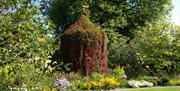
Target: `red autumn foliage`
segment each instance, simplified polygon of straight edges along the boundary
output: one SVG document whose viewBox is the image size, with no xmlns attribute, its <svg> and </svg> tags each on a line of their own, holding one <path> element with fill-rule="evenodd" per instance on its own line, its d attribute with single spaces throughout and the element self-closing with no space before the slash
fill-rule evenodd
<svg viewBox="0 0 180 91">
<path fill-rule="evenodd" d="M 100 30 L 100 29 L 91 22 L 90 21 L 86 16 L 82 16 L 80 19 L 73 24 L 65 31 L 61 37 L 61 54 L 63 58 L 63 60 L 67 63 L 72 63 L 71 70 L 72 71 L 88 76 L 92 75 L 93 72 L 102 73 L 106 73 L 108 72 L 107 61 L 107 44 L 108 40 L 106 35 L 105 32 L 101 31 Z"/>
</svg>

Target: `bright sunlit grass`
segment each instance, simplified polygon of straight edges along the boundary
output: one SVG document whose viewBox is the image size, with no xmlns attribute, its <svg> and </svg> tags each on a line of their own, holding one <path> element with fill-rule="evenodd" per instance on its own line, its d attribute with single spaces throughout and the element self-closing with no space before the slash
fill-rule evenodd
<svg viewBox="0 0 180 91">
<path fill-rule="evenodd" d="M 177 87 L 162 87 L 148 88 L 140 88 L 127 90 L 125 91 L 180 91 L 180 86 L 175 86 Z"/>
</svg>

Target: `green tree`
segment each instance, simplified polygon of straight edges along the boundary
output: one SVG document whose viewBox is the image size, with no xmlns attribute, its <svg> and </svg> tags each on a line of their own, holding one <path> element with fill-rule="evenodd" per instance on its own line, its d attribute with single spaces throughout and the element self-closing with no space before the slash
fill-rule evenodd
<svg viewBox="0 0 180 91">
<path fill-rule="evenodd" d="M 179 45 L 176 40 L 178 39 L 176 35 L 177 35 L 177 32 L 176 32 L 174 27 L 169 23 L 165 23 L 155 22 L 146 27 L 142 27 L 137 30 L 136 37 L 132 40 L 130 44 L 133 46 L 133 51 L 134 49 L 136 59 L 134 60 L 138 65 L 140 70 L 138 74 L 147 74 L 160 76 L 164 75 L 161 73 L 167 73 L 167 75 L 172 75 L 173 71 L 175 68 L 176 60 L 179 59 L 178 56 L 178 46 L 175 47 L 174 45 Z M 134 66 L 133 64 L 132 66 Z"/>
<path fill-rule="evenodd" d="M 51 36 L 47 36 L 53 31 L 53 26 L 51 22 L 48 18 L 49 17 L 42 16 L 42 14 L 39 7 L 37 2 L 34 2 L 37 0 L 1 0 L 0 3 L 0 68 L 1 66 L 0 73 L 0 88 L 8 88 L 5 86 L 10 85 L 18 85 L 17 82 L 22 82 L 28 80 L 23 80 L 20 78 L 24 78 L 28 79 L 27 74 L 26 76 L 22 74 L 18 76 L 18 75 L 20 71 L 26 72 L 35 72 L 36 78 L 31 80 L 35 81 L 35 79 L 38 81 L 38 75 L 40 78 L 40 73 L 43 74 L 45 61 L 49 59 L 48 56 L 54 52 L 54 46 L 53 44 L 54 40 Z M 33 70 L 24 70 L 22 69 L 26 69 L 24 65 L 27 65 L 27 69 L 28 69 L 29 66 Z M 34 75 L 30 75 L 28 76 L 32 76 Z"/>
<path fill-rule="evenodd" d="M 14 1 L 8 0 L 2 0 L 1 3 L 2 6 L 0 10 L 1 10 L 0 25 L 0 33 L 1 31 L 0 38 L 1 53 L 0 57 L 1 61 L 1 65 L 6 64 L 10 62 L 10 64 L 13 60 L 15 61 L 18 59 L 11 59 L 14 55 L 14 57 L 17 56 L 17 58 L 23 58 L 23 60 L 27 60 L 30 58 L 37 56 L 47 57 L 47 54 L 51 53 L 50 47 L 52 42 L 52 38 L 46 35 L 50 34 L 50 32 L 48 31 L 52 30 L 51 21 L 46 18 L 42 16 L 41 17 L 41 12 L 35 2 L 27 0 L 18 0 Z"/>
<path fill-rule="evenodd" d="M 120 33 L 129 37 L 133 37 L 134 30 L 139 26 L 144 26 L 148 24 L 150 22 L 164 19 L 169 13 L 171 10 L 171 0 L 52 0 L 50 3 L 51 6 L 48 11 L 51 18 L 58 27 L 59 30 L 64 31 L 67 27 L 81 16 L 82 12 L 82 5 L 84 4 L 88 4 L 90 8 L 89 9 L 91 13 L 90 14 L 90 19 L 95 23 L 103 28 L 110 28 Z"/>
<path fill-rule="evenodd" d="M 121 66 L 125 66 L 131 62 L 134 61 L 133 52 L 131 50 L 130 46 L 127 42 L 129 41 L 129 38 L 118 33 L 113 31 L 114 30 L 108 29 L 104 29 L 106 32 L 108 36 L 110 44 L 109 42 L 108 47 L 108 61 L 109 67 L 115 67 L 120 65 Z"/>
<path fill-rule="evenodd" d="M 176 26 L 172 34 L 173 37 L 172 44 L 173 49 L 172 47 L 173 52 L 172 56 L 173 54 L 173 60 L 175 60 L 176 64 L 175 63 L 176 67 L 176 70 L 174 71 L 176 74 L 180 74 L 180 60 L 179 62 L 180 58 L 180 31 L 179 33 L 180 29 L 180 26 Z"/>
</svg>

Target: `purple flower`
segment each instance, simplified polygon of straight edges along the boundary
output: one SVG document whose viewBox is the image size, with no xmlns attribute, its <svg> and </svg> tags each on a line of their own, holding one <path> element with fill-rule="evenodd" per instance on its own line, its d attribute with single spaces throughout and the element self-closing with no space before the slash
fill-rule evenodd
<svg viewBox="0 0 180 91">
<path fill-rule="evenodd" d="M 70 87 L 70 85 L 69 81 L 65 78 L 64 77 L 59 79 L 54 80 L 54 86 L 60 88 L 61 91 L 64 91 L 65 89 Z"/>
<path fill-rule="evenodd" d="M 57 86 L 57 82 L 58 81 L 54 80 L 54 87 Z"/>
</svg>

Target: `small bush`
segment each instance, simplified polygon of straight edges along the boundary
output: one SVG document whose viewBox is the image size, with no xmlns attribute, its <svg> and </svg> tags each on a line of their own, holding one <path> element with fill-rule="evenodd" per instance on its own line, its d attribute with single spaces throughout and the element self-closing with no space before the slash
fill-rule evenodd
<svg viewBox="0 0 180 91">
<path fill-rule="evenodd" d="M 98 80 L 96 77 L 96 79 L 92 77 L 84 77 L 83 79 L 75 81 L 74 84 L 73 88 L 76 88 L 77 91 L 77 89 L 80 90 L 78 89 L 85 90 L 93 90 L 108 89 L 112 89 L 118 87 L 120 83 L 117 81 L 119 80 L 114 77 L 110 76 L 102 76 L 100 77 L 99 75 Z"/>
<path fill-rule="evenodd" d="M 114 75 L 123 76 L 125 72 L 123 68 L 118 67 L 114 69 L 113 72 Z"/>
<path fill-rule="evenodd" d="M 169 80 L 170 82 L 169 78 L 164 77 L 160 79 L 158 83 L 158 85 L 164 86 L 168 85 Z"/>
<path fill-rule="evenodd" d="M 180 62 L 176 62 L 176 72 L 179 73 L 180 73 Z"/>
<path fill-rule="evenodd" d="M 93 72 L 93 75 L 91 77 L 92 80 L 97 80 L 102 78 L 106 76 L 102 74 L 100 74 L 95 72 L 94 74 Z"/>
<path fill-rule="evenodd" d="M 180 79 L 172 79 L 174 80 L 170 80 L 168 84 L 168 85 L 175 86 L 180 86 Z"/>
<path fill-rule="evenodd" d="M 130 80 L 129 82 L 128 80 L 128 85 L 131 87 L 135 88 L 144 87 L 152 87 L 153 85 L 153 83 L 143 80 L 139 81 L 134 80 Z"/>
<path fill-rule="evenodd" d="M 106 28 L 104 29 L 107 34 L 109 40 L 108 47 L 108 64 L 110 68 L 112 68 L 116 67 L 117 63 L 119 65 L 126 65 L 130 63 L 133 58 L 132 50 L 127 43 L 129 39 L 128 37 L 122 35 L 117 32 L 114 32 L 114 30 Z"/>
<path fill-rule="evenodd" d="M 139 80 L 144 80 L 150 82 L 152 82 L 154 86 L 157 86 L 159 81 L 160 80 L 156 77 L 148 76 L 144 76 L 136 78 Z"/>
<path fill-rule="evenodd" d="M 118 87 L 122 88 L 123 87 L 128 87 L 128 80 L 126 79 L 120 79 L 118 80 L 119 84 Z"/>
<path fill-rule="evenodd" d="M 11 89 L 15 89 L 22 88 L 29 90 L 31 90 L 35 88 L 38 90 L 42 90 L 41 89 L 50 87 L 51 81 L 52 79 L 52 75 L 50 74 L 46 74 L 43 72 L 44 71 L 38 68 L 35 68 L 33 64 L 23 63 L 19 64 L 21 63 L 13 63 L 15 64 L 10 64 L 5 66 L 4 68 L 0 68 L 0 90 L 3 91 L 3 90 L 8 91 Z"/>
</svg>

